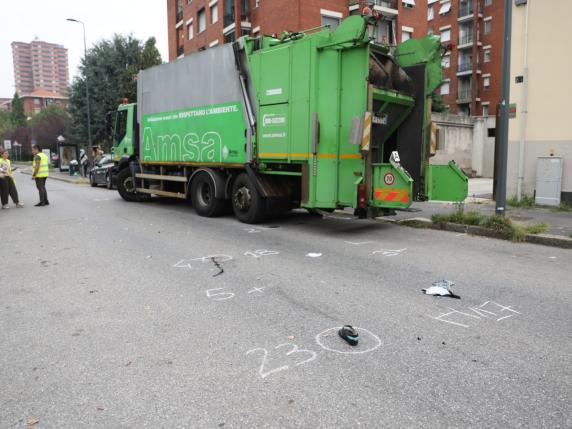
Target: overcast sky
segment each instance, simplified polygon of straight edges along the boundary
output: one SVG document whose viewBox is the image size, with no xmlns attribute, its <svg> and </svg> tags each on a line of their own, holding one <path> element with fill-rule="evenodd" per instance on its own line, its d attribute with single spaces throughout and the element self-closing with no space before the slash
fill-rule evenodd
<svg viewBox="0 0 572 429">
<path fill-rule="evenodd" d="M 70 74 L 70 83 L 77 72 L 77 68 L 83 55 L 83 36 L 81 24 L 66 21 L 66 18 L 74 18 L 85 22 L 88 49 L 91 44 L 99 40 L 111 37 L 114 33 L 127 34 L 132 33 L 137 39 L 145 40 L 153 35 L 157 40 L 157 46 L 164 61 L 168 61 L 167 30 L 167 0 L 98 0 L 94 1 L 74 0 L 0 0 L 0 97 L 12 97 L 15 92 L 11 45 L 12 41 L 30 42 L 36 38 L 51 43 L 62 44 L 68 51 Z"/>
</svg>

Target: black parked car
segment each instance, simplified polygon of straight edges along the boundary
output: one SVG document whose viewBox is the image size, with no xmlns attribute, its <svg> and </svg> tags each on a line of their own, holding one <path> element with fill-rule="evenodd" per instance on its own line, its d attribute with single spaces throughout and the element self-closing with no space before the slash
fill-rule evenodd
<svg viewBox="0 0 572 429">
<path fill-rule="evenodd" d="M 99 185 L 105 185 L 108 189 L 112 189 L 116 179 L 115 166 L 111 157 L 111 155 L 104 155 L 94 168 L 90 169 L 89 178 L 91 186 L 95 187 Z"/>
</svg>

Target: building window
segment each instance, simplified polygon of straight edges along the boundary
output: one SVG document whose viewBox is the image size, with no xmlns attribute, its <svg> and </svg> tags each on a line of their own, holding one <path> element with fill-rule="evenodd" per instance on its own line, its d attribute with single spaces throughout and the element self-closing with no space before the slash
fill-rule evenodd
<svg viewBox="0 0 572 429">
<path fill-rule="evenodd" d="M 337 17 L 337 13 L 329 13 L 325 11 L 322 10 L 321 19 L 321 24 L 324 28 L 324 26 L 329 26 L 333 32 L 334 31 L 335 31 L 339 25 L 341 21 L 341 17 Z"/>
<path fill-rule="evenodd" d="M 488 89 L 490 86 L 490 76 L 485 76 L 487 77 L 483 77 L 483 83 L 484 89 Z"/>
<path fill-rule="evenodd" d="M 434 19 L 434 10 L 433 5 L 429 5 L 428 7 L 428 11 L 427 20 L 430 21 Z"/>
<path fill-rule="evenodd" d="M 403 7 L 408 8 L 413 8 L 415 5 L 415 0 L 402 0 L 402 3 Z"/>
<path fill-rule="evenodd" d="M 448 95 L 450 91 L 450 82 L 445 82 L 441 85 L 440 90 L 440 94 L 443 95 Z"/>
<path fill-rule="evenodd" d="M 210 12 L 211 20 L 211 24 L 216 24 L 214 23 L 218 22 L 218 5 L 215 1 L 215 3 L 210 5 Z"/>
<path fill-rule="evenodd" d="M 489 115 L 489 105 L 487 104 L 482 106 L 482 116 L 484 117 L 488 117 Z"/>
<path fill-rule="evenodd" d="M 440 38 L 441 42 L 447 42 L 451 40 L 451 31 L 452 30 L 449 29 L 441 31 L 441 36 Z"/>
<path fill-rule="evenodd" d="M 493 5 L 492 4 L 492 0 L 485 0 L 484 5 L 487 6 Z"/>
<path fill-rule="evenodd" d="M 188 38 L 190 40 L 192 40 L 194 36 L 193 26 L 193 22 L 192 20 L 187 24 Z"/>
<path fill-rule="evenodd" d="M 441 6 L 439 12 L 440 15 L 444 15 L 450 12 L 451 8 L 451 3 L 450 1 L 446 1 L 448 2 L 441 3 Z"/>
<path fill-rule="evenodd" d="M 34 98 L 34 103 L 35 105 L 39 105 L 40 104 L 40 100 L 36 98 L 35 100 Z"/>
<path fill-rule="evenodd" d="M 256 8 L 260 6 L 260 0 L 256 0 L 255 2 L 255 6 Z"/>
<path fill-rule="evenodd" d="M 224 35 L 224 43 L 230 43 L 235 41 L 236 39 L 235 32 L 234 30 Z"/>
<path fill-rule="evenodd" d="M 402 42 L 404 42 L 412 38 L 412 31 L 404 30 L 402 30 Z"/>
<path fill-rule="evenodd" d="M 204 8 L 198 11 L 198 20 L 199 24 L 198 29 L 198 34 L 202 33 L 206 28 L 206 13 Z"/>
<path fill-rule="evenodd" d="M 445 68 L 450 68 L 450 54 L 449 54 L 442 56 L 442 67 Z"/>
<path fill-rule="evenodd" d="M 492 29 L 492 19 L 489 19 L 484 21 L 484 34 L 488 34 L 491 33 Z"/>
<path fill-rule="evenodd" d="M 187 5 L 188 5 L 192 3 L 192 0 L 188 0 L 186 1 Z"/>
<path fill-rule="evenodd" d="M 484 55 L 484 62 L 487 63 L 491 61 L 491 49 L 489 48 L 487 49 L 485 49 L 484 52 L 483 57 Z"/>
</svg>

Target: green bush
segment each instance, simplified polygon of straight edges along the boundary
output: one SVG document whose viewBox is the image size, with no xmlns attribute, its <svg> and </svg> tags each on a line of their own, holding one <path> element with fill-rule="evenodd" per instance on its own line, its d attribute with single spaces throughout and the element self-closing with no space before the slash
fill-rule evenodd
<svg viewBox="0 0 572 429">
<path fill-rule="evenodd" d="M 539 234 L 545 232 L 548 228 L 550 226 L 544 223 L 536 223 L 525 227 L 526 232 L 529 234 Z"/>
<path fill-rule="evenodd" d="M 511 207 L 520 208 L 529 208 L 534 206 L 535 204 L 534 198 L 533 198 L 529 196 L 523 195 L 520 201 L 519 202 L 516 196 L 511 197 L 507 200 L 507 204 Z"/>
</svg>

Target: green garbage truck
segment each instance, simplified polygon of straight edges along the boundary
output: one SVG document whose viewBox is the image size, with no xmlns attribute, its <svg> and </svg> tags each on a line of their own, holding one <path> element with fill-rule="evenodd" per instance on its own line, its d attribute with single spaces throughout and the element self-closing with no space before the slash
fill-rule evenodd
<svg viewBox="0 0 572 429">
<path fill-rule="evenodd" d="M 141 71 L 138 76 L 137 103 L 120 105 L 114 114 L 113 147 L 118 192 L 126 201 L 148 201 L 152 196 L 189 199 L 199 215 L 212 217 L 233 211 L 238 220 L 247 223 L 259 222 L 269 215 L 294 208 L 305 208 L 311 211 L 328 211 L 350 207 L 361 218 L 393 214 L 395 209 L 407 209 L 413 201 L 432 200 L 462 201 L 467 195 L 467 178 L 453 161 L 443 166 L 429 163 L 432 153 L 431 94 L 442 82 L 441 66 L 442 46 L 434 36 L 405 41 L 394 49 L 373 43 L 376 20 L 372 15 L 347 17 L 334 32 L 327 27 L 305 32 L 286 32 L 279 36 L 242 37 L 237 41 L 193 54 L 175 61 Z"/>
</svg>

